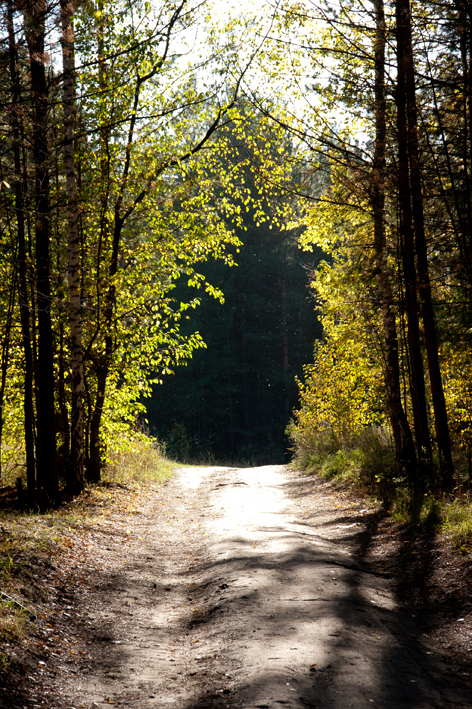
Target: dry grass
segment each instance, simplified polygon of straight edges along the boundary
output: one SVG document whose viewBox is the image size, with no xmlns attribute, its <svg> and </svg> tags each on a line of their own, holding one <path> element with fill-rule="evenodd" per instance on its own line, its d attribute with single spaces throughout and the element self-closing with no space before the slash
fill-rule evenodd
<svg viewBox="0 0 472 709">
<path fill-rule="evenodd" d="M 103 476 L 103 484 L 87 487 L 83 494 L 55 510 L 44 513 L 23 513 L 10 509 L 0 510 L 0 671 L 6 661 L 6 655 L 1 648 L 1 644 L 20 640 L 28 631 L 37 606 L 42 604 L 44 595 L 37 581 L 49 564 L 56 563 L 71 544 L 71 538 L 78 530 L 92 527 L 105 513 L 114 496 L 109 487 L 114 484 L 135 490 L 158 484 L 172 475 L 174 465 L 164 457 L 153 442 L 138 441 L 132 451 L 116 455 Z"/>
<path fill-rule="evenodd" d="M 309 473 L 314 472 L 345 487 L 350 488 L 368 499 L 384 500 L 395 523 L 406 525 L 417 525 L 418 529 L 438 534 L 451 541 L 454 548 L 462 554 L 472 556 L 472 502 L 471 493 L 461 494 L 459 486 L 454 498 L 447 498 L 431 490 L 420 502 L 410 489 L 405 479 L 395 479 L 394 474 L 394 460 L 391 441 L 383 429 L 367 430 L 349 445 L 333 446 L 333 441 L 319 439 L 311 451 L 298 451 L 294 461 L 294 467 L 302 468 Z M 459 461 L 457 468 L 462 471 L 464 461 Z M 464 473 L 458 473 L 459 480 L 464 477 Z"/>
<path fill-rule="evenodd" d="M 138 484 L 159 483 L 172 475 L 175 464 L 163 455 L 158 444 L 150 441 L 137 441 L 131 450 L 110 455 L 110 462 L 103 477 L 105 481 L 123 484 L 138 483 Z"/>
<path fill-rule="evenodd" d="M 54 554 L 56 543 L 52 538 L 50 530 L 46 530 L 43 517 L 38 515 L 28 516 L 10 512 L 3 512 L 0 519 L 0 642 L 10 642 L 19 640 L 27 631 L 34 616 L 34 611 L 30 609 L 27 589 L 29 581 L 35 577 L 35 565 L 33 560 L 42 559 L 47 559 Z M 0 665 L 5 662 L 5 654 L 0 651 Z"/>
</svg>

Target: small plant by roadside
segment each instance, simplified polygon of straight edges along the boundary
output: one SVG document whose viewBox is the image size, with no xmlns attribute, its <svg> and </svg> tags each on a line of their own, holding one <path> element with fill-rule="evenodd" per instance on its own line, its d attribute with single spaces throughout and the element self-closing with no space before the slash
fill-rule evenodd
<svg viewBox="0 0 472 709">
<path fill-rule="evenodd" d="M 341 440 L 332 436 L 313 433 L 309 441 L 306 436 L 297 442 L 293 466 L 348 487 L 365 497 L 382 501 L 396 523 L 413 525 L 420 531 L 444 535 L 460 553 L 472 556 L 472 501 L 469 493 L 460 492 L 460 486 L 454 495 L 448 497 L 436 493 L 433 485 L 419 498 L 412 493 L 405 478 L 395 478 L 395 459 L 393 447 L 388 431 L 384 428 L 367 428 L 361 433 L 348 439 Z M 467 484 L 464 461 L 458 460 L 458 479 L 462 486 Z"/>
<path fill-rule="evenodd" d="M 362 492 L 367 491 L 376 497 L 387 498 L 394 483 L 394 467 L 395 463 L 393 446 L 389 432 L 385 427 L 371 427 L 354 436 L 347 438 L 326 434 L 314 434 L 310 440 L 298 440 L 295 436 L 293 428 L 289 427 L 288 432 L 296 442 L 294 465 L 308 472 L 315 472 L 327 479 L 336 481 Z"/>
<path fill-rule="evenodd" d="M 143 484 L 150 483 L 158 483 L 171 476 L 174 468 L 175 464 L 164 455 L 158 442 L 151 439 L 139 439 L 134 442 L 132 447 L 123 452 L 112 452 L 109 456 L 109 461 L 103 476 L 105 482 L 113 482 L 122 484 L 139 483 Z"/>
<path fill-rule="evenodd" d="M 1 646 L 5 643 L 18 642 L 28 631 L 36 613 L 29 607 L 36 599 L 35 590 L 38 564 L 42 566 L 49 564 L 51 559 L 59 553 L 62 534 L 52 520 L 51 515 L 21 514 L 16 511 L 3 510 L 0 514 L 0 667 L 7 662 L 7 655 Z"/>
<path fill-rule="evenodd" d="M 452 540 L 455 546 L 461 553 L 471 555 L 472 557 L 472 501 L 469 494 L 464 494 L 449 503 L 444 503 L 441 514 L 442 520 L 442 528 L 447 536 Z"/>
</svg>

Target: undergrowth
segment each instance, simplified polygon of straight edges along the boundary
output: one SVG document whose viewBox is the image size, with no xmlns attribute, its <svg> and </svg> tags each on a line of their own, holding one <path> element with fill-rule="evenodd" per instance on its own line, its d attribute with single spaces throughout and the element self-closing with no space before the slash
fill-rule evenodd
<svg viewBox="0 0 472 709">
<path fill-rule="evenodd" d="M 16 641 L 22 638 L 29 626 L 34 614 L 29 607 L 29 600 L 25 590 L 31 580 L 35 578 L 37 570 L 37 563 L 49 563 L 50 558 L 57 556 L 65 533 L 57 529 L 57 523 L 51 514 L 23 514 L 13 511 L 2 511 L 0 515 L 0 641 Z M 61 527 L 68 526 L 67 522 L 61 520 Z M 0 656 L 0 670 L 3 661 Z"/>
<path fill-rule="evenodd" d="M 384 497 L 388 496 L 389 490 L 395 483 L 394 474 L 395 464 L 393 447 L 388 431 L 384 428 L 369 428 L 350 440 L 341 440 L 333 436 L 323 435 L 312 439 L 309 446 L 298 447 L 295 452 L 294 464 L 308 472 L 315 472 L 327 479 L 340 482 L 354 489 Z"/>
<path fill-rule="evenodd" d="M 444 532 L 452 541 L 457 549 L 458 549 L 464 554 L 472 554 L 472 502 L 469 495 L 464 495 L 448 503 L 443 503 L 443 507 L 441 511 L 442 524 L 442 528 Z"/>
<path fill-rule="evenodd" d="M 140 436 L 139 438 L 131 439 L 126 442 L 126 449 L 118 451 L 112 450 L 108 452 L 106 464 L 102 473 L 102 481 L 107 482 L 114 482 L 122 484 L 137 483 L 158 483 L 171 476 L 176 463 L 165 456 L 159 443 L 153 439 Z M 17 478 L 22 478 L 24 490 L 26 488 L 26 478 L 25 467 L 23 463 L 18 462 L 14 465 L 3 467 L 0 487 L 15 487 Z"/>
<path fill-rule="evenodd" d="M 392 442 L 386 429 L 371 428 L 348 440 L 339 440 L 332 436 L 312 434 L 309 443 L 305 437 L 304 444 L 296 449 L 293 465 L 310 473 L 314 473 L 352 489 L 365 496 L 382 501 L 394 520 L 400 524 L 414 525 L 420 530 L 441 534 L 450 540 L 455 548 L 463 554 L 472 554 L 472 501 L 470 492 L 463 492 L 463 487 L 469 485 L 466 461 L 461 459 L 460 450 L 456 460 L 456 474 L 458 486 L 454 495 L 447 497 L 437 491 L 432 482 L 419 499 L 414 495 L 405 478 L 395 478 L 395 462 Z"/>
<path fill-rule="evenodd" d="M 445 497 L 436 497 L 427 493 L 421 502 L 415 502 L 407 489 L 399 491 L 392 505 L 392 517 L 399 524 L 415 524 L 419 529 L 443 535 L 451 541 L 455 549 L 465 555 L 472 555 L 472 501 L 468 493 L 459 494 L 455 497 L 449 499 Z"/>
<path fill-rule="evenodd" d="M 104 482 L 114 482 L 122 484 L 137 483 L 159 483 L 172 475 L 175 464 L 164 455 L 158 443 L 152 440 L 138 440 L 129 451 L 109 454 L 109 462 L 103 476 Z"/>
</svg>

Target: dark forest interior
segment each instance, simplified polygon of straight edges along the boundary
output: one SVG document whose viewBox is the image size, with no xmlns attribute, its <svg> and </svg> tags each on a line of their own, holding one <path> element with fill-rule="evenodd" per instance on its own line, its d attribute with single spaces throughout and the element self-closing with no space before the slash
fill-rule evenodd
<svg viewBox="0 0 472 709">
<path fill-rule="evenodd" d="M 186 366 L 177 367 L 173 376 L 165 377 L 162 385 L 155 386 L 152 398 L 146 401 L 147 416 L 152 433 L 165 443 L 167 454 L 180 460 L 231 461 L 241 464 L 260 464 L 284 462 L 290 454 L 285 432 L 293 408 L 297 405 L 298 393 L 295 377 L 302 375 L 302 367 L 312 359 L 314 340 L 322 334 L 315 312 L 316 303 L 309 287 L 309 271 L 320 258 L 315 254 L 302 254 L 298 248 L 296 235 L 291 232 L 270 230 L 267 225 L 258 226 L 248 221 L 247 230 L 238 234 L 244 244 L 235 258 L 237 265 L 231 268 L 220 262 L 208 262 L 203 270 L 208 281 L 223 290 L 225 299 L 223 304 L 202 291 L 202 302 L 181 331 L 199 331 L 208 348 L 196 350 Z M 188 300 L 187 287 L 182 284 L 175 293 L 175 299 Z"/>
</svg>

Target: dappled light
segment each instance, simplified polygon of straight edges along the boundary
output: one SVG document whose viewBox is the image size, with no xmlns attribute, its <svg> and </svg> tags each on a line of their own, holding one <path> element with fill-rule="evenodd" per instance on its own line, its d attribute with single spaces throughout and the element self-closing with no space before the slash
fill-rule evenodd
<svg viewBox="0 0 472 709">
<path fill-rule="evenodd" d="M 317 709 L 432 709 L 472 707 L 472 31 L 471 0 L 66 0 L 2 0 L 0 38 L 0 709 L 163 709 Z"/>
</svg>

